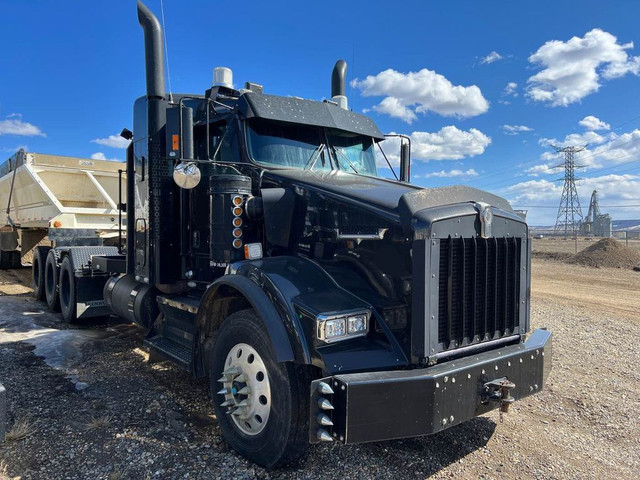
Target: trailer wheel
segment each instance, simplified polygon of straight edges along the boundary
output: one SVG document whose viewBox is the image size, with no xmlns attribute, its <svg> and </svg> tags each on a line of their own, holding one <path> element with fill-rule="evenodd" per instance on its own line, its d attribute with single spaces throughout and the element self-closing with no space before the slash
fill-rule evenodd
<svg viewBox="0 0 640 480">
<path fill-rule="evenodd" d="M 268 335 L 253 310 L 244 310 L 233 314 L 224 321 L 216 337 L 211 358 L 211 367 L 209 371 L 210 389 L 217 418 L 224 437 L 231 447 L 250 460 L 265 467 L 282 466 L 299 457 L 305 450 L 308 440 L 309 395 L 310 375 L 304 366 L 276 362 Z"/>
<path fill-rule="evenodd" d="M 60 307 L 58 291 L 58 269 L 57 260 L 53 249 L 50 249 L 47 255 L 44 272 L 45 296 L 47 304 L 52 311 L 59 311 Z"/>
<path fill-rule="evenodd" d="M 34 251 L 32 263 L 32 274 L 34 293 L 35 298 L 42 301 L 46 300 L 45 289 L 45 284 L 44 280 L 45 276 L 45 265 L 48 251 L 51 249 L 45 246 L 37 246 Z"/>
<path fill-rule="evenodd" d="M 76 286 L 74 270 L 69 257 L 65 256 L 61 265 L 59 277 L 59 296 L 60 308 L 64 319 L 68 322 L 72 323 L 76 321 Z"/>
</svg>

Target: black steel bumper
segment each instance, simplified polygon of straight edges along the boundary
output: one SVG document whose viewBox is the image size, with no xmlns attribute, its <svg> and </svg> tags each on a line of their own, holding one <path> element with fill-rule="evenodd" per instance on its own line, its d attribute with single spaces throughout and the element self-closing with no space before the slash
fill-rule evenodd
<svg viewBox="0 0 640 480">
<path fill-rule="evenodd" d="M 541 390 L 551 369 L 552 351 L 552 333 L 546 330 L 535 330 L 526 342 L 472 355 L 428 368 L 405 371 L 392 371 L 337 375 L 313 381 L 311 388 L 309 442 L 315 443 L 330 435 L 334 440 L 349 444 L 402 438 L 432 434 L 466 421 L 501 406 L 499 402 L 487 400 L 487 383 L 505 377 L 515 385 L 509 392 L 513 399 L 518 400 Z M 327 385 L 334 393 L 321 393 L 322 387 Z"/>
</svg>

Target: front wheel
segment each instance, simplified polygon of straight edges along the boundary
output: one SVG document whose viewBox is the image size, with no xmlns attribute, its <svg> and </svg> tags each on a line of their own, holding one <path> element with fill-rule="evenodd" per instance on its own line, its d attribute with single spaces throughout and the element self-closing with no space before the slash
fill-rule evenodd
<svg viewBox="0 0 640 480">
<path fill-rule="evenodd" d="M 307 446 L 308 428 L 310 375 L 306 367 L 288 363 L 276 363 L 269 338 L 254 310 L 244 310 L 227 317 L 219 331 L 214 344 L 209 377 L 211 393 L 217 418 L 224 437 L 231 447 L 250 460 L 265 467 L 272 467 L 285 465 L 301 455 Z"/>
</svg>

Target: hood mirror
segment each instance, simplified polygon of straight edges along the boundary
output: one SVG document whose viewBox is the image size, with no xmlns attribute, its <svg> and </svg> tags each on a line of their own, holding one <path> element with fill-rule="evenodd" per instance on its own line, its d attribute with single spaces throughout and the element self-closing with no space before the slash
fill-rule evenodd
<svg viewBox="0 0 640 480">
<path fill-rule="evenodd" d="M 195 162 L 180 162 L 174 167 L 173 174 L 173 180 L 180 188 L 187 189 L 192 189 L 200 183 L 201 177 L 201 172 Z"/>
</svg>

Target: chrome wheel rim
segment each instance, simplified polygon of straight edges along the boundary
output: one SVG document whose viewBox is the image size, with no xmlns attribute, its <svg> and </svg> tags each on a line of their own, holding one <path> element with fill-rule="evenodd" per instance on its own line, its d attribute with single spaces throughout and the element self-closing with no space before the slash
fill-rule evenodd
<svg viewBox="0 0 640 480">
<path fill-rule="evenodd" d="M 225 361 L 222 376 L 218 381 L 222 385 L 222 389 L 217 393 L 225 398 L 221 405 L 231 417 L 236 427 L 243 433 L 250 436 L 258 435 L 265 427 L 269 418 L 271 403 L 271 396 L 270 385 L 267 370 L 263 360 L 257 351 L 250 345 L 240 342 L 230 349 Z"/>
</svg>

